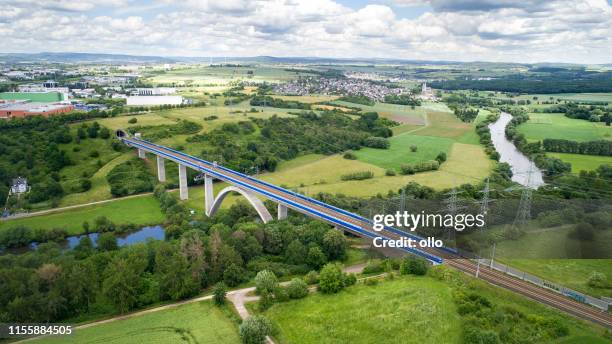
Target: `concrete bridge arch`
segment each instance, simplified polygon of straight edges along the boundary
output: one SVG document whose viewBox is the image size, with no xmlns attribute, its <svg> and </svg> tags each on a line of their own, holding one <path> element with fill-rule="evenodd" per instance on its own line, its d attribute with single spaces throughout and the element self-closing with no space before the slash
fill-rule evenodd
<svg viewBox="0 0 612 344">
<path fill-rule="evenodd" d="M 219 194 L 215 197 L 213 201 L 207 216 L 214 216 L 220 207 L 221 204 L 228 194 L 235 192 L 240 194 L 246 198 L 249 203 L 253 206 L 264 223 L 270 222 L 273 218 L 268 210 L 260 199 L 256 197 L 256 195 L 250 192 L 240 188 L 233 186 L 228 186 L 219 192 Z"/>
</svg>

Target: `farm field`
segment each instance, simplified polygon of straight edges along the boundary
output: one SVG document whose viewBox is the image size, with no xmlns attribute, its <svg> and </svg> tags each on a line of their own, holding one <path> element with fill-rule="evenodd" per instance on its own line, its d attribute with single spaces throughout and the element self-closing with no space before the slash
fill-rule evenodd
<svg viewBox="0 0 612 344">
<path fill-rule="evenodd" d="M 61 228 L 65 228 L 70 235 L 75 235 L 83 233 L 82 227 L 83 221 L 89 221 L 91 226 L 94 219 L 99 216 L 106 216 L 108 219 L 117 224 L 124 224 L 131 223 L 137 225 L 158 224 L 162 222 L 164 218 L 157 200 L 151 195 L 140 196 L 122 199 L 106 203 L 70 209 L 59 212 L 24 218 L 20 218 L 0 221 L 0 230 L 22 225 L 34 229 L 41 228 L 46 229 Z"/>
<path fill-rule="evenodd" d="M 403 124 L 420 125 L 426 125 L 426 112 L 424 107 L 415 107 L 413 110 L 410 106 L 382 103 L 377 103 L 372 106 L 365 105 L 342 101 L 334 101 L 333 103 L 341 106 L 361 108 L 363 112 L 377 112 L 382 117 L 396 121 Z"/>
<path fill-rule="evenodd" d="M 581 170 L 590 171 L 596 170 L 600 165 L 608 164 L 606 165 L 612 165 L 612 157 L 577 154 L 563 153 L 547 153 L 548 156 L 555 157 L 560 159 L 565 162 L 571 163 L 572 167 L 572 173 L 579 173 Z"/>
<path fill-rule="evenodd" d="M 443 152 L 448 154 L 453 143 L 451 139 L 445 138 L 415 135 L 411 135 L 407 133 L 389 138 L 390 145 L 389 149 L 385 149 L 363 148 L 354 152 L 359 160 L 387 169 L 391 169 L 399 172 L 402 164 L 415 164 L 425 161 L 434 160 L 439 153 Z M 410 146 L 417 146 L 417 152 L 412 152 Z"/>
<path fill-rule="evenodd" d="M 385 194 L 390 190 L 396 190 L 412 181 L 437 189 L 449 188 L 464 183 L 475 183 L 486 178 L 493 165 L 480 146 L 458 143 L 453 143 L 447 160 L 438 171 L 427 172 L 409 175 L 384 176 L 385 169 L 377 166 L 356 160 L 347 160 L 338 155 L 327 157 L 317 160 L 307 161 L 302 165 L 289 167 L 272 173 L 262 174 L 261 179 L 291 188 L 310 195 L 320 192 L 337 193 L 353 196 L 365 197 L 375 195 L 379 193 Z M 358 171 L 370 171 L 374 172 L 374 178 L 360 181 L 340 181 L 340 175 Z"/>
<path fill-rule="evenodd" d="M 313 294 L 303 299 L 277 304 L 263 313 L 277 325 L 280 333 L 275 338 L 280 343 L 374 343 L 378 342 L 393 343 L 459 343 L 463 342 L 462 335 L 462 320 L 456 309 L 452 296 L 457 287 L 451 284 L 426 277 L 401 277 L 391 281 L 383 281 L 373 287 L 360 284 L 348 288 L 335 295 Z M 515 294 L 477 280 L 466 277 L 467 288 L 491 301 L 493 305 L 499 309 L 511 308 L 524 314 L 526 318 L 537 315 L 549 317 L 568 326 L 569 334 L 554 343 L 607 343 L 601 336 L 602 329 L 586 323 Z"/>
<path fill-rule="evenodd" d="M 556 100 L 558 99 L 563 100 L 573 101 L 596 102 L 612 102 L 612 93 L 558 93 L 556 94 L 526 94 L 511 98 L 511 99 L 522 100 L 531 100 L 532 102 L 543 101 Z M 503 97 L 502 94 L 497 94 L 497 98 L 503 98 L 508 99 L 508 97 Z M 537 100 L 532 99 L 537 96 Z"/>
<path fill-rule="evenodd" d="M 579 142 L 606 139 L 612 139 L 612 127 L 606 127 L 604 123 L 596 123 L 578 119 L 574 119 L 566 117 L 562 114 L 536 113 L 529 113 L 530 120 L 518 126 L 518 131 L 524 134 L 528 141 L 533 141 L 542 140 L 546 138 L 573 140 Z"/>
<path fill-rule="evenodd" d="M 608 284 L 612 286 L 612 260 L 608 259 L 507 259 L 502 262 L 518 269 L 578 291 L 595 297 L 606 296 L 612 296 L 612 289 L 593 288 L 587 284 L 589 276 L 594 272 L 599 272 L 605 274 Z"/>
<path fill-rule="evenodd" d="M 251 67 L 218 67 L 201 66 L 197 67 L 178 69 L 155 74 L 146 78 L 143 82 L 155 85 L 160 84 L 169 84 L 193 86 L 219 86 L 226 85 L 233 81 L 243 80 L 254 82 L 282 82 L 294 79 L 298 74 L 294 72 L 290 72 L 280 68 L 275 68 L 263 66 Z M 310 75 L 307 73 L 299 73 L 303 76 Z M 214 61 L 216 64 L 220 61 Z"/>
<path fill-rule="evenodd" d="M 117 321 L 75 330 L 73 335 L 60 337 L 46 337 L 36 341 L 36 343 L 46 344 L 67 343 L 106 343 L 110 344 L 135 343 L 185 343 L 194 344 L 198 343 L 217 344 L 236 344 L 240 343 L 237 327 L 237 323 L 228 316 L 229 309 L 215 307 L 210 300 L 201 302 L 193 303 Z"/>
</svg>

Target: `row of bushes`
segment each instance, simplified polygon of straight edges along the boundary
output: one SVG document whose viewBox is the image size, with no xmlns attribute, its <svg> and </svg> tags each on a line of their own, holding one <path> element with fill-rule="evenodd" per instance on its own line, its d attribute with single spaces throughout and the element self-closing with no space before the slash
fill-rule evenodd
<svg viewBox="0 0 612 344">
<path fill-rule="evenodd" d="M 345 181 L 352 180 L 361 180 L 370 179 L 374 176 L 373 172 L 369 171 L 363 171 L 359 172 L 355 172 L 347 174 L 341 175 L 341 180 Z"/>
<path fill-rule="evenodd" d="M 436 160 L 432 160 L 430 161 L 426 161 L 415 164 L 403 164 L 400 168 L 401 174 L 407 175 L 411 175 L 416 173 L 435 170 L 438 170 L 440 166 L 440 162 Z"/>
</svg>

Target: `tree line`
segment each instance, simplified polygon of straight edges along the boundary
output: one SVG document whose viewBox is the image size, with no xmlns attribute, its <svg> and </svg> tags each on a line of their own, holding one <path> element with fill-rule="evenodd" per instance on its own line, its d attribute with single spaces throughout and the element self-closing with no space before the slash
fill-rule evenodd
<svg viewBox="0 0 612 344">
<path fill-rule="evenodd" d="M 579 142 L 571 140 L 561 139 L 551 139 L 547 138 L 542 141 L 543 149 L 549 152 L 570 153 L 591 155 L 612 156 L 612 141 L 604 140 L 600 140 L 583 142 Z"/>
</svg>

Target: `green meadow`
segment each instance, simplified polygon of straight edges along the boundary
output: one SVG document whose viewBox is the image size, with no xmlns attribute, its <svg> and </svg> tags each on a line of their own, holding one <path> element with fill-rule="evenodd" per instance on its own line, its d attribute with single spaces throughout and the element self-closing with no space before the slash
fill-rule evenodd
<svg viewBox="0 0 612 344">
<path fill-rule="evenodd" d="M 548 156 L 556 157 L 566 162 L 571 163 L 572 169 L 572 173 L 578 173 L 583 170 L 587 171 L 591 171 L 596 170 L 599 166 L 607 164 L 608 165 L 612 165 L 612 157 L 604 156 L 584 155 L 580 154 L 560 153 L 547 153 Z"/>
<path fill-rule="evenodd" d="M 548 343 L 607 343 L 602 337 L 603 329 L 572 317 L 513 293 L 472 278 L 461 276 L 459 286 L 450 282 L 443 282 L 428 276 L 419 277 L 407 276 L 379 282 L 377 285 L 367 286 L 361 283 L 347 288 L 337 294 L 327 295 L 319 293 L 312 294 L 305 298 L 276 304 L 263 313 L 278 327 L 278 333 L 274 338 L 279 344 L 293 343 L 465 343 L 462 336 L 464 319 L 459 313 L 453 299 L 453 293 L 467 289 L 486 298 L 498 309 L 503 312 L 510 308 L 515 312 L 520 312 L 524 315 L 514 324 L 525 326 L 536 316 L 544 316 L 566 325 L 569 331 L 568 335 Z"/>
<path fill-rule="evenodd" d="M 518 126 L 518 131 L 524 134 L 528 141 L 532 141 L 543 140 L 547 138 L 556 139 L 564 139 L 577 141 L 581 141 L 579 142 L 606 139 L 612 139 L 612 127 L 606 127 L 604 123 L 598 122 L 599 123 L 590 122 L 585 120 L 568 118 L 561 114 L 539 113 L 529 113 L 530 120 L 525 123 Z"/>
<path fill-rule="evenodd" d="M 91 225 L 95 218 L 101 216 L 105 216 L 113 222 L 117 224 L 130 224 L 140 225 L 159 224 L 165 219 L 159 206 L 159 202 L 151 195 L 144 195 L 142 196 L 120 199 L 105 203 L 80 207 L 34 216 L 0 221 L 0 231 L 4 229 L 23 225 L 34 229 L 41 228 L 46 229 L 61 228 L 65 228 L 70 235 L 77 235 L 83 233 L 82 224 L 85 221 L 89 221 Z"/>
<path fill-rule="evenodd" d="M 421 162 L 435 159 L 437 155 L 441 152 L 448 154 L 453 143 L 453 139 L 428 136 L 411 135 L 407 133 L 392 137 L 389 140 L 390 145 L 389 149 L 385 149 L 363 148 L 354 152 L 359 160 L 387 169 L 399 171 L 402 164 L 415 164 Z M 410 151 L 412 146 L 418 147 L 415 152 Z"/>
<path fill-rule="evenodd" d="M 203 301 L 179 306 L 142 315 L 76 330 L 69 336 L 45 337 L 36 341 L 36 343 L 46 344 L 95 343 L 121 344 L 142 343 L 163 344 L 167 343 L 204 344 L 239 344 L 238 326 L 228 307 L 219 308 L 213 305 L 211 301 Z"/>
</svg>

